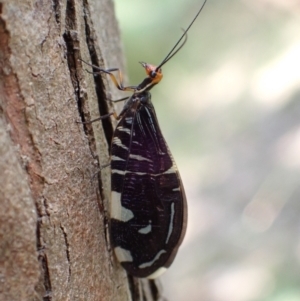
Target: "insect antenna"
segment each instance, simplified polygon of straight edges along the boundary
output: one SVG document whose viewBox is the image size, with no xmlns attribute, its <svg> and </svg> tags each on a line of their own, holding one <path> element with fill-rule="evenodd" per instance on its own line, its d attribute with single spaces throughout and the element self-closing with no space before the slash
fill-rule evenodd
<svg viewBox="0 0 300 301">
<path fill-rule="evenodd" d="M 182 35 L 175 45 L 173 47 L 171 50 L 163 60 L 160 65 L 156 68 L 156 72 L 157 71 L 174 56 L 179 50 L 183 47 L 187 40 L 187 33 L 199 15 L 207 1 L 208 0 L 205 0 L 194 18 L 189 25 L 186 30 L 185 29 Z M 178 44 L 179 45 L 183 38 L 185 38 L 184 39 L 181 45 L 177 48 Z"/>
</svg>

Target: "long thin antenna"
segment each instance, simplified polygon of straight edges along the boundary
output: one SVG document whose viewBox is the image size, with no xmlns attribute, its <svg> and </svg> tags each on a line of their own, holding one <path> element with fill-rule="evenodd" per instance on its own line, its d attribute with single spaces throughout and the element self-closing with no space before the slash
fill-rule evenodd
<svg viewBox="0 0 300 301">
<path fill-rule="evenodd" d="M 168 61 L 183 47 L 187 40 L 187 33 L 199 15 L 203 8 L 207 0 L 205 0 L 194 18 L 189 25 L 180 38 L 162 62 L 156 69 L 157 70 L 160 68 Z M 176 49 L 184 37 L 185 37 L 185 39 L 178 49 Z"/>
</svg>

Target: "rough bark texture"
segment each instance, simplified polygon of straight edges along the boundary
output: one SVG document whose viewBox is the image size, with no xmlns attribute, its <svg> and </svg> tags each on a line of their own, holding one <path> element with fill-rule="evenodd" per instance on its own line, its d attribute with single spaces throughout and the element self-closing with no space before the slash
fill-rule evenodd
<svg viewBox="0 0 300 301">
<path fill-rule="evenodd" d="M 155 281 L 140 280 L 129 277 L 116 262 L 109 247 L 108 226 L 108 207 L 110 188 L 109 167 L 97 173 L 100 165 L 109 162 L 109 144 L 113 129 L 110 119 L 91 124 L 80 124 L 75 121 L 87 121 L 114 110 L 105 99 L 114 97 L 105 77 L 90 75 L 78 57 L 105 68 L 123 66 L 118 30 L 114 14 L 113 2 L 106 0 L 21 0 L 1 0 L 0 5 L 0 186 L 0 301 L 25 300 L 95 300 L 99 301 L 138 300 L 162 300 Z"/>
</svg>

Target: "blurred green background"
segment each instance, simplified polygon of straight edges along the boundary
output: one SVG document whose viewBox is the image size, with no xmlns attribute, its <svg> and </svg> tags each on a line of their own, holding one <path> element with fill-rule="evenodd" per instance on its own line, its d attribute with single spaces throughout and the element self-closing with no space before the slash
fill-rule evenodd
<svg viewBox="0 0 300 301">
<path fill-rule="evenodd" d="M 189 33 L 187 45 L 163 67 L 164 77 L 161 83 L 152 90 L 152 100 L 155 106 L 162 130 L 178 165 L 185 187 L 189 208 L 189 219 L 187 235 L 174 263 L 162 278 L 166 298 L 170 301 L 300 301 L 300 31 L 300 0 L 209 0 Z M 187 0 L 150 0 L 114 0 L 127 62 L 128 84 L 139 84 L 146 75 L 137 61 L 144 61 L 156 65 L 160 63 L 182 33 L 181 28 L 186 28 L 203 1 Z"/>
</svg>

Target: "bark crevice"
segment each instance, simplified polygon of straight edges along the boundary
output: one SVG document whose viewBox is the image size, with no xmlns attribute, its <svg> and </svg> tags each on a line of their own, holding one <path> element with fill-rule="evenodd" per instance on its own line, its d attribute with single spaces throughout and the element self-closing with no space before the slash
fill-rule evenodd
<svg viewBox="0 0 300 301">
<path fill-rule="evenodd" d="M 87 95 L 80 85 L 80 77 L 77 71 L 80 67 L 79 56 L 80 43 L 77 30 L 76 21 L 76 16 L 75 5 L 73 0 L 68 0 L 66 10 L 66 30 L 63 36 L 66 46 L 66 55 L 72 84 L 73 84 L 74 93 L 78 106 L 79 113 L 84 131 L 88 139 L 92 155 L 95 157 L 96 149 L 95 140 L 92 125 L 86 122 L 90 120 L 87 102 Z"/>
<path fill-rule="evenodd" d="M 99 58 L 96 51 L 96 43 L 94 35 L 90 27 L 91 20 L 90 16 L 89 7 L 86 0 L 83 1 L 84 8 L 84 12 L 85 32 L 86 40 L 92 65 L 96 66 L 100 68 L 99 64 Z M 94 82 L 98 101 L 99 111 L 99 115 L 105 115 L 109 113 L 105 88 L 100 72 L 95 70 L 96 72 L 94 75 Z M 112 124 L 110 118 L 105 118 L 101 120 L 104 131 L 108 145 L 109 149 L 108 151 L 110 152 L 110 147 L 113 134 L 113 129 Z"/>
<path fill-rule="evenodd" d="M 71 274 L 71 265 L 70 254 L 68 238 L 67 233 L 63 225 L 60 225 L 60 228 L 63 234 L 65 244 L 66 248 L 66 256 L 68 263 L 68 280 L 66 281 L 70 282 Z"/>
</svg>

